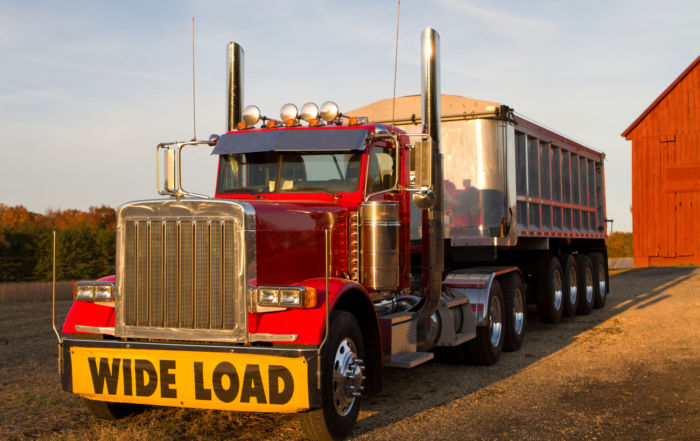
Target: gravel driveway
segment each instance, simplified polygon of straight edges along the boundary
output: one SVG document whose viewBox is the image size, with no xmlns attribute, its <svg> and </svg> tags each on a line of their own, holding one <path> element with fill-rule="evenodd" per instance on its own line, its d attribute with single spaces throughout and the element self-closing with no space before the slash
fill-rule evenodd
<svg viewBox="0 0 700 441">
<path fill-rule="evenodd" d="M 513 440 L 662 440 L 700 440 L 700 268 L 652 268 L 627 272 L 611 278 L 611 295 L 605 308 L 552 325 L 542 324 L 531 310 L 526 338 L 521 351 L 503 354 L 496 366 L 482 367 L 435 361 L 411 370 L 387 369 L 384 390 L 380 395 L 366 398 L 353 436 L 358 440 L 392 439 L 411 440 L 442 439 Z M 96 421 L 89 415 L 78 398 L 60 390 L 56 373 L 55 338 L 50 327 L 50 302 L 30 304 L 0 303 L 0 439 L 113 439 L 117 440 L 164 439 L 192 440 L 207 439 L 303 439 L 294 416 L 253 414 L 157 408 L 115 423 Z M 58 309 L 64 315 L 70 302 L 61 302 Z"/>
</svg>

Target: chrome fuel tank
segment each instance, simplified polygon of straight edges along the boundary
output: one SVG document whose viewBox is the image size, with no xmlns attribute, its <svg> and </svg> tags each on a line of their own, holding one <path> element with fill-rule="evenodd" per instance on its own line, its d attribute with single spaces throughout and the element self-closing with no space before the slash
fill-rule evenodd
<svg viewBox="0 0 700 441">
<path fill-rule="evenodd" d="M 397 202 L 391 201 L 368 201 L 360 204 L 360 239 L 362 278 L 361 283 L 371 290 L 392 290 L 397 288 L 399 283 L 399 206 Z"/>
</svg>

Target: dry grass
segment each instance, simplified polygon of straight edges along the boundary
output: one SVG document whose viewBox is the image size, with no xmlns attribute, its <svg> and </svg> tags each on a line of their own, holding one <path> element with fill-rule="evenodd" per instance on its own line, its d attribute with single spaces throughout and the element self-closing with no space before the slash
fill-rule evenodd
<svg viewBox="0 0 700 441">
<path fill-rule="evenodd" d="M 0 303 L 7 302 L 26 302 L 33 303 L 51 300 L 52 296 L 52 282 L 19 282 L 17 283 L 0 283 Z M 62 281 L 57 283 L 56 295 L 57 300 L 68 300 L 72 299 L 72 291 L 73 281 Z"/>
</svg>

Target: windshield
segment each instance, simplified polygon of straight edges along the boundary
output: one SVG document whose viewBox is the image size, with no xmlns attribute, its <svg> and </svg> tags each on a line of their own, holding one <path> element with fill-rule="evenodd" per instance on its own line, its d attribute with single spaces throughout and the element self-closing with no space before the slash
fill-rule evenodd
<svg viewBox="0 0 700 441">
<path fill-rule="evenodd" d="M 358 190 L 362 154 L 358 152 L 269 152 L 264 152 L 223 155 L 221 157 L 217 189 L 219 193 L 258 193 L 320 191 L 337 192 L 350 192 Z"/>
</svg>

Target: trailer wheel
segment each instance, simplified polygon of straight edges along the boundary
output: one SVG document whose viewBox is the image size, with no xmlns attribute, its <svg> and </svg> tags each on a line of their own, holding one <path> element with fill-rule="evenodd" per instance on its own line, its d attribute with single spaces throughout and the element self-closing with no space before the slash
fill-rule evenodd
<svg viewBox="0 0 700 441">
<path fill-rule="evenodd" d="M 546 275 L 539 277 L 537 285 L 537 307 L 538 313 L 542 321 L 546 323 L 560 323 L 564 306 L 564 298 L 562 269 L 557 257 L 553 257 L 549 263 Z"/>
<path fill-rule="evenodd" d="M 118 420 L 133 415 L 141 413 L 150 406 L 126 403 L 117 403 L 93 400 L 83 398 L 86 405 L 95 418 L 103 420 Z"/>
<path fill-rule="evenodd" d="M 495 364 L 499 357 L 503 347 L 505 337 L 504 328 L 504 300 L 500 284 L 496 279 L 492 283 L 488 302 L 487 321 L 486 325 L 477 327 L 477 333 L 476 338 L 466 343 L 465 349 L 467 349 L 471 359 L 474 363 L 484 365 L 491 365 Z"/>
<path fill-rule="evenodd" d="M 516 271 L 506 275 L 502 278 L 501 284 L 504 300 L 504 305 L 505 338 L 503 348 L 504 351 L 515 351 L 520 349 L 525 336 L 527 315 L 526 312 L 526 300 L 524 286 L 520 275 Z"/>
<path fill-rule="evenodd" d="M 577 262 L 579 274 L 579 288 L 580 296 L 577 311 L 579 314 L 586 315 L 591 313 L 594 303 L 594 288 L 593 267 L 591 261 L 588 256 L 582 254 L 577 256 Z"/>
<path fill-rule="evenodd" d="M 564 307 L 563 314 L 568 317 L 573 317 L 576 313 L 579 299 L 578 288 L 578 269 L 576 263 L 576 259 L 571 255 L 564 255 L 561 261 L 563 264 L 563 293 Z"/>
<path fill-rule="evenodd" d="M 607 299 L 606 266 L 602 254 L 598 253 L 591 253 L 590 258 L 592 263 L 593 269 L 594 297 L 594 308 L 602 308 L 605 304 Z"/>
<path fill-rule="evenodd" d="M 359 412 L 364 376 L 364 345 L 361 332 L 357 321 L 351 313 L 343 311 L 334 311 L 331 316 L 329 336 L 322 354 L 321 380 L 322 408 L 299 414 L 299 421 L 303 431 L 308 438 L 316 440 L 327 440 L 342 439 L 348 436 L 351 432 Z"/>
</svg>

